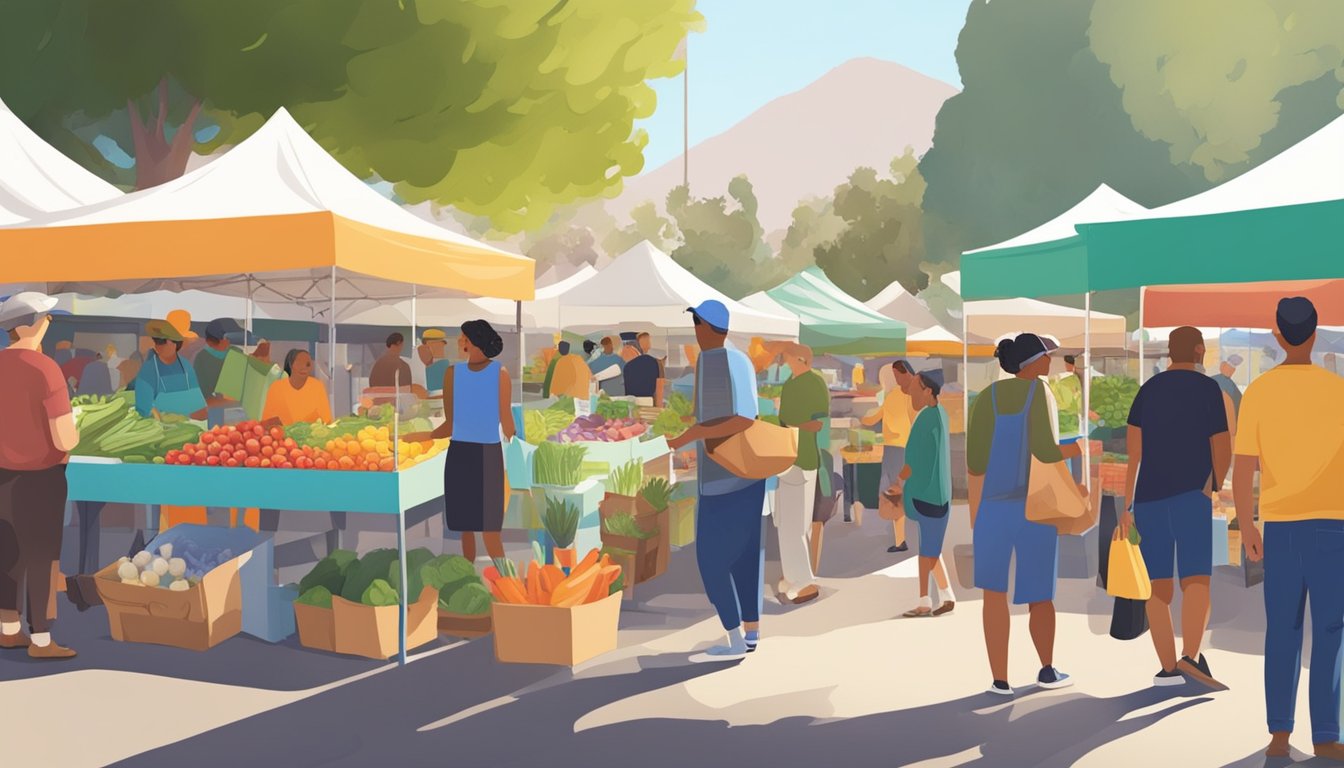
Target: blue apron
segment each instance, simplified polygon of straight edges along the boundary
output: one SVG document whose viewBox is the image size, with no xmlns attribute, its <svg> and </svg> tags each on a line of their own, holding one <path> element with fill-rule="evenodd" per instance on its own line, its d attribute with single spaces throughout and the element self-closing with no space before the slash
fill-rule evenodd
<svg viewBox="0 0 1344 768">
<path fill-rule="evenodd" d="M 1024 512 L 1029 480 L 1030 456 L 1028 421 L 1036 387 L 1033 382 L 1022 411 L 1015 414 L 1000 414 L 997 405 L 997 386 L 990 388 L 991 399 L 995 420 L 989 460 L 981 498 L 987 501 L 1021 503 Z"/>
<path fill-rule="evenodd" d="M 156 356 L 152 360 L 156 381 L 153 408 L 161 414 L 168 413 L 190 416 L 206 407 L 206 401 L 199 388 L 192 385 L 182 358 L 179 356 L 176 363 L 184 370 L 182 379 L 185 385 L 183 389 L 166 390 L 159 372 L 160 362 Z"/>
</svg>

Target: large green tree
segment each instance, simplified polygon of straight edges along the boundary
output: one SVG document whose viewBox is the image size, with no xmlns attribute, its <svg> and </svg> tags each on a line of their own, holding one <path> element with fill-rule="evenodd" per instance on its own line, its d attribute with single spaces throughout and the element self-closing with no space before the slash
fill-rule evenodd
<svg viewBox="0 0 1344 768">
<path fill-rule="evenodd" d="M 1319 98 L 1319 106 L 1344 108 L 1344 3 L 1315 0 L 1187 0 L 1177 3 L 1160 0 L 1096 0 L 1091 15 L 1090 40 L 1092 49 L 1122 91 L 1124 108 L 1141 134 L 1170 146 L 1171 163 L 1197 166 L 1209 181 L 1220 181 L 1251 163 L 1265 136 L 1284 123 L 1284 90 L 1319 82 L 1321 87 L 1334 90 L 1334 99 Z M 1295 138 L 1300 131 L 1288 113 L 1287 132 Z"/>
<path fill-rule="evenodd" d="M 0 55 L 19 66 L 0 71 L 0 97 L 16 101 L 16 111 L 46 135 L 91 139 L 91 131 L 133 158 L 136 187 L 158 184 L 183 172 L 189 153 L 238 140 L 278 107 L 287 106 L 312 134 L 356 175 L 392 182 L 400 198 L 409 202 L 431 201 L 489 218 L 494 228 L 507 231 L 543 225 L 558 204 L 618 191 L 623 178 L 641 171 L 646 138 L 633 122 L 652 113 L 656 101 L 645 79 L 675 75 L 683 65 L 672 56 L 681 38 L 704 23 L 691 0 L 378 0 L 13 0 L 0 6 L 0 38 L 16 46 Z"/>
<path fill-rule="evenodd" d="M 922 202 L 926 185 L 919 172 L 913 150 L 907 149 L 905 153 L 891 162 L 889 178 L 879 176 L 875 169 L 859 168 L 834 192 L 834 212 L 846 225 L 832 242 L 816 247 L 816 260 L 833 282 L 852 296 L 864 301 L 870 299 L 894 281 L 899 281 L 910 293 L 918 292 L 928 280 L 921 268 L 924 254 Z"/>
<path fill-rule="evenodd" d="M 786 276 L 764 238 L 764 231 L 758 217 L 758 202 L 752 185 L 746 176 L 737 176 L 728 183 L 728 197 L 694 198 L 686 186 L 678 186 L 668 193 L 666 207 L 681 234 L 682 242 L 671 254 L 676 261 L 699 278 L 733 298 L 740 298 L 753 292 L 774 286 Z"/>
</svg>

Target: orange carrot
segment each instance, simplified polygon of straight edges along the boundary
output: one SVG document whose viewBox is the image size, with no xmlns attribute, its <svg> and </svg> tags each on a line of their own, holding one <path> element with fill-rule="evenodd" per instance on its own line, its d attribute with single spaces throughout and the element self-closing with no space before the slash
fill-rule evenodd
<svg viewBox="0 0 1344 768">
<path fill-rule="evenodd" d="M 526 576 L 526 592 L 529 604 L 541 604 L 541 566 L 534 558 L 529 564 Z"/>
<path fill-rule="evenodd" d="M 550 605 L 560 607 L 572 607 L 582 604 L 587 598 L 598 575 L 597 569 L 590 567 L 581 573 L 571 574 L 552 594 Z"/>
</svg>

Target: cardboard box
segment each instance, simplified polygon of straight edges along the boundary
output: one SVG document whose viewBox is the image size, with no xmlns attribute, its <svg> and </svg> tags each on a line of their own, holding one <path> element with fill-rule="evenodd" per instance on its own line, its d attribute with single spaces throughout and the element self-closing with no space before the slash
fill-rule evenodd
<svg viewBox="0 0 1344 768">
<path fill-rule="evenodd" d="M 468 615 L 452 613 L 439 609 L 437 622 L 439 634 L 462 638 L 476 638 L 490 634 L 493 626 L 492 615 L 488 613 L 481 615 Z"/>
<path fill-rule="evenodd" d="M 300 644 L 308 648 L 329 652 L 335 652 L 334 610 L 305 604 L 294 603 L 293 607 Z"/>
<path fill-rule="evenodd" d="M 570 608 L 494 603 L 492 610 L 496 659 L 501 662 L 574 666 L 617 648 L 617 640 L 621 600 L 621 594 L 614 594 L 596 602 Z"/>
<path fill-rule="evenodd" d="M 387 659 L 397 654 L 399 646 L 399 606 L 371 606 L 352 602 L 335 595 L 332 600 L 334 652 L 376 659 Z M 437 613 L 438 591 L 426 586 L 418 600 L 407 606 L 407 651 L 432 642 L 437 636 Z"/>
<path fill-rule="evenodd" d="M 627 584 L 633 585 L 648 581 L 666 572 L 670 557 L 670 518 L 669 509 L 664 511 L 636 517 L 636 524 L 646 531 L 656 531 L 655 535 L 643 539 L 631 536 L 616 535 L 603 530 L 602 535 L 603 546 L 634 552 L 635 567 L 632 572 L 627 570 Z"/>
<path fill-rule="evenodd" d="M 199 651 L 207 650 L 240 633 L 242 625 L 242 589 L 239 574 L 240 569 L 252 556 L 251 552 L 244 553 L 206 573 L 200 582 L 185 591 L 176 592 L 163 588 L 123 584 L 117 576 L 118 563 L 113 563 L 97 573 L 95 579 L 100 597 L 107 609 L 111 634 L 114 640 L 165 645 Z"/>
</svg>

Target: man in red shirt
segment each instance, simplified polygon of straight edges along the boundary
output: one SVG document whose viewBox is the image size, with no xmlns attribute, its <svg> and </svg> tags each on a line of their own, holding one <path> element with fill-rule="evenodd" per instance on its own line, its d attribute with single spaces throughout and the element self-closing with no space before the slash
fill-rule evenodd
<svg viewBox="0 0 1344 768">
<path fill-rule="evenodd" d="M 57 300 L 39 293 L 22 292 L 0 303 L 0 330 L 8 334 L 10 346 L 0 351 L 0 423 L 6 426 L 0 433 L 0 649 L 26 648 L 29 656 L 36 659 L 61 659 L 73 657 L 75 652 L 52 641 L 50 634 L 52 618 L 47 614 L 54 586 L 52 563 L 59 559 L 67 490 L 65 470 L 69 452 L 79 443 L 66 384 L 58 364 L 40 351 Z M 21 608 L 20 585 L 26 585 L 26 604 L 30 635 L 23 635 L 18 617 Z"/>
</svg>

